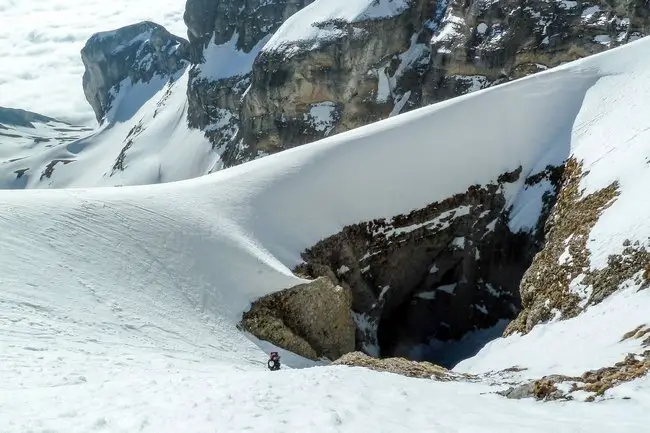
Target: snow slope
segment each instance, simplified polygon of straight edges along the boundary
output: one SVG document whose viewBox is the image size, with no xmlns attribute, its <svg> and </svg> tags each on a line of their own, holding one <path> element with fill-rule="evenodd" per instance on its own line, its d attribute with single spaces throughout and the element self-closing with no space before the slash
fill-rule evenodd
<svg viewBox="0 0 650 433">
<path fill-rule="evenodd" d="M 182 17 L 185 4 L 184 0 L 163 0 L 134 2 L 126 0 L 114 0 L 109 2 L 105 0 L 32 0 L 26 1 L 0 0 L 0 57 L 3 61 L 0 70 L 0 106 L 27 109 L 77 124 L 95 126 L 95 116 L 85 100 L 81 83 L 83 68 L 79 53 L 87 39 L 101 27 L 105 29 L 116 28 L 136 22 L 150 20 L 161 24 L 174 34 L 184 36 L 187 31 Z"/>
<path fill-rule="evenodd" d="M 412 112 L 203 177 L 175 183 L 118 188 L 0 191 L 0 425 L 3 431 L 178 431 L 351 431 L 504 432 L 636 432 L 645 430 L 650 402 L 650 380 L 646 378 L 624 386 L 624 395 L 633 399 L 604 401 L 597 404 L 512 401 L 485 393 L 496 388 L 472 383 L 438 383 L 342 367 L 319 367 L 266 372 L 263 352 L 234 327 L 241 314 L 256 297 L 301 282 L 289 270 L 300 261 L 300 251 L 351 223 L 398 214 L 494 180 L 501 173 L 522 166 L 525 176 L 573 153 L 595 155 L 611 146 L 610 153 L 631 159 L 645 150 L 647 116 L 625 116 L 626 110 L 602 100 L 605 94 L 648 114 L 649 40 L 642 40 L 622 48 L 531 77 Z M 627 289 L 573 320 L 542 327 L 527 336 L 496 340 L 464 365 L 469 372 L 508 368 L 513 364 L 531 368 L 533 373 L 571 373 L 585 367 L 604 366 L 639 343 L 617 343 L 613 337 L 647 311 L 649 293 Z M 513 187 L 506 192 L 515 209 L 512 223 L 521 228 L 533 223 L 526 206 L 535 205 L 539 192 Z M 620 131 L 608 141 L 586 140 L 585 128 L 608 121 Z M 609 172 L 595 170 L 596 175 L 620 178 L 622 185 L 634 185 L 627 177 L 641 172 L 609 163 Z M 642 233 L 642 206 L 636 213 L 618 216 L 617 222 Z M 614 251 L 620 246 L 608 239 L 596 239 L 600 249 Z M 577 341 L 594 351 L 587 362 L 580 348 L 565 350 Z M 474 128 L 461 127 L 474 118 Z M 309 364 L 297 358 L 294 367 Z"/>
<path fill-rule="evenodd" d="M 8 153 L 12 158 L 0 166 L 0 188 L 23 187 L 21 188 L 109 186 L 148 184 L 166 182 L 190 178 L 207 173 L 218 162 L 219 158 L 201 131 L 188 128 L 186 88 L 189 72 L 181 72 L 169 82 L 157 75 L 148 83 L 132 84 L 128 78 L 123 82 L 104 124 L 92 133 L 87 131 L 78 139 L 73 141 L 62 136 L 57 145 L 32 146 L 30 140 L 14 143 L 13 147 L 21 148 L 20 152 Z M 24 173 L 16 180 L 18 172 Z M 49 168 L 51 173 L 44 175 Z M 9 143 L 17 141 L 10 138 Z"/>
<path fill-rule="evenodd" d="M 0 107 L 0 188 L 25 188 L 29 176 L 25 176 L 30 168 L 30 157 L 36 154 L 42 154 L 49 153 L 51 148 L 58 146 L 64 146 L 88 134 L 91 129 L 86 127 L 81 127 L 68 124 L 59 120 L 20 110 L 7 109 Z M 46 169 L 47 164 L 43 163 L 41 168 Z"/>
<path fill-rule="evenodd" d="M 214 36 L 203 52 L 204 60 L 199 69 L 197 76 L 198 79 L 207 79 L 213 81 L 238 76 L 244 76 L 250 73 L 255 59 L 257 55 L 268 40 L 269 36 L 265 37 L 260 41 L 247 53 L 237 48 L 237 42 L 239 38 L 239 34 L 235 32 L 229 41 L 223 44 L 218 45 L 214 43 Z"/>
</svg>

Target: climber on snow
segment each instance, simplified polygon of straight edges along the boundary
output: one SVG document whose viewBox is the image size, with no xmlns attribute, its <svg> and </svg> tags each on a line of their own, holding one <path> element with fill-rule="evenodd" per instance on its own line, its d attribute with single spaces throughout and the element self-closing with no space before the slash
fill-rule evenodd
<svg viewBox="0 0 650 433">
<path fill-rule="evenodd" d="M 274 371 L 279 370 L 281 366 L 280 361 L 280 357 L 277 352 L 270 352 L 270 357 L 267 363 L 269 370 Z"/>
</svg>

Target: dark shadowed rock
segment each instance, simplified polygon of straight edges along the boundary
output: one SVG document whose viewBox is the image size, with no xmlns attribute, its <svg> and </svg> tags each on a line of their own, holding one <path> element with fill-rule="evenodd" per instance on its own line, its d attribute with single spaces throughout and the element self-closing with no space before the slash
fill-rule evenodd
<svg viewBox="0 0 650 433">
<path fill-rule="evenodd" d="M 357 349 L 376 356 L 422 359 L 440 363 L 438 355 L 431 348 L 432 343 L 458 340 L 471 331 L 490 328 L 501 321 L 514 319 L 520 310 L 519 283 L 535 255 L 542 247 L 540 230 L 514 233 L 508 227 L 509 213 L 503 189 L 520 178 L 521 170 L 501 174 L 495 182 L 482 187 L 472 186 L 467 191 L 403 215 L 363 222 L 345 227 L 342 231 L 323 240 L 303 253 L 304 264 L 297 267 L 296 272 L 312 277 L 326 276 L 351 289 L 357 329 Z M 557 191 L 550 187 L 544 212 L 540 216 L 539 227 L 542 227 Z M 542 178 L 537 176 L 528 179 L 532 184 Z"/>
</svg>

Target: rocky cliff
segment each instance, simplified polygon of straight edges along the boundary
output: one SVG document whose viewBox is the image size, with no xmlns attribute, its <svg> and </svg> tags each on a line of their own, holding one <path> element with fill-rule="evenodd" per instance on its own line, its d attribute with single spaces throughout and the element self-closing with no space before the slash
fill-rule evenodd
<svg viewBox="0 0 650 433">
<path fill-rule="evenodd" d="M 188 58 L 192 62 L 188 87 L 188 126 L 203 130 L 222 160 L 213 171 L 306 143 L 429 104 L 508 81 L 626 43 L 647 34 L 650 24 L 648 7 L 644 0 L 580 1 L 556 0 L 549 2 L 539 0 L 487 2 L 483 0 L 352 0 L 348 1 L 274 0 L 254 0 L 242 5 L 241 0 L 187 0 L 185 13 L 189 42 L 172 35 L 156 24 L 147 22 L 93 36 L 81 53 L 86 69 L 84 91 L 99 120 L 103 119 L 120 83 L 126 78 L 146 82 L 154 75 L 169 76 L 181 69 Z"/>
<path fill-rule="evenodd" d="M 617 46 L 647 34 L 650 23 L 647 5 L 642 1 L 520 1 L 398 0 L 334 2 L 264 2 L 265 8 L 259 6 L 238 10 L 232 1 L 209 3 L 188 0 L 186 20 L 197 64 L 189 91 L 193 126 L 205 128 L 213 144 L 222 151 L 223 166 L 231 166 L 264 155 L 302 144 L 415 108 L 514 79 Z M 305 7 L 276 30 L 279 24 L 295 11 Z M 230 67 L 215 67 L 219 58 Z"/>
<path fill-rule="evenodd" d="M 508 225 L 510 210 L 504 197 L 504 191 L 521 177 L 520 169 L 510 173 L 504 173 L 490 185 L 470 187 L 466 192 L 403 215 L 396 215 L 390 220 L 374 220 L 346 227 L 339 233 L 323 240 L 303 254 L 304 263 L 295 270 L 310 277 L 326 276 L 352 291 L 353 297 L 352 307 L 357 325 L 357 349 L 376 356 L 401 357 L 430 360 L 444 364 L 452 363 L 435 347 L 450 341 L 458 340 L 470 332 L 493 327 L 501 321 L 515 319 L 521 308 L 519 285 L 522 277 L 543 244 L 541 230 L 513 232 Z M 549 212 L 543 212 L 537 224 L 542 227 Z M 550 191 L 547 209 L 552 206 L 554 191 Z M 531 176 L 529 183 L 539 181 Z"/>
<path fill-rule="evenodd" d="M 583 197 L 580 190 L 580 183 L 586 176 L 579 161 L 572 157 L 567 163 L 558 198 L 546 225 L 545 247 L 535 258 L 523 277 L 520 288 L 523 310 L 514 321 L 509 324 L 504 334 L 527 333 L 536 325 L 555 319 L 565 319 L 575 317 L 588 307 L 601 302 L 627 282 L 634 281 L 641 290 L 650 287 L 650 253 L 637 242 L 626 241 L 622 253 L 609 256 L 607 266 L 601 269 L 590 269 L 590 251 L 587 245 L 591 231 L 605 210 L 615 202 L 619 194 L 619 186 L 616 182 Z"/>
<path fill-rule="evenodd" d="M 171 34 L 160 25 L 150 22 L 143 22 L 111 31 L 93 34 L 80 53 L 85 67 L 83 86 L 86 98 L 94 110 L 97 119 L 100 124 L 111 107 L 111 103 L 119 92 L 121 86 L 126 85 L 124 80 L 131 79 L 127 84 L 148 83 L 154 76 L 169 77 L 187 66 L 189 55 L 187 41 Z"/>
<path fill-rule="evenodd" d="M 194 63 L 191 69 L 188 90 L 188 118 L 190 126 L 204 130 L 217 150 L 227 155 L 237 153 L 236 149 L 244 144 L 240 139 L 240 134 L 242 111 L 242 98 L 249 87 L 253 62 L 261 49 L 269 38 L 285 20 L 313 0 L 259 0 L 247 1 L 245 7 L 240 0 L 211 1 L 199 0 L 187 0 L 184 17 L 191 46 L 191 56 Z M 233 156 L 225 156 L 226 165 L 233 165 L 244 160 L 238 160 Z"/>
</svg>

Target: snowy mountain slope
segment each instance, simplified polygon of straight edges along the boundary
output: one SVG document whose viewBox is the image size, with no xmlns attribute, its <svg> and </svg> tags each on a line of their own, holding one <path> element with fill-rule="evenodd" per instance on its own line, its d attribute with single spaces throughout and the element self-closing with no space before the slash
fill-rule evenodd
<svg viewBox="0 0 650 433">
<path fill-rule="evenodd" d="M 33 166 L 31 162 L 32 158 L 51 153 L 52 148 L 66 145 L 89 133 L 92 128 L 70 125 L 59 120 L 21 110 L 0 108 L 0 188 L 24 188 L 30 175 L 26 175 Z M 52 161 L 48 161 L 40 166 L 44 170 Z"/>
<path fill-rule="evenodd" d="M 201 132 L 188 127 L 186 90 L 188 81 L 187 41 L 168 33 L 162 26 L 149 22 L 142 22 L 112 31 L 97 33 L 90 38 L 81 53 L 86 70 L 83 81 L 84 91 L 101 124 L 96 130 L 85 128 L 83 133 L 68 137 L 58 144 L 32 148 L 27 155 L 17 150 L 6 157 L 12 161 L 0 168 L 0 188 L 26 188 L 96 186 L 115 186 L 156 183 L 185 179 L 204 174 L 214 167 L 219 158 Z M 20 137 L 5 134 L 2 141 L 8 143 L 7 150 L 22 146 Z"/>
<path fill-rule="evenodd" d="M 423 109 L 197 179 L 160 185 L 119 188 L 0 191 L 0 301 L 2 376 L 0 423 L 10 432 L 38 429 L 84 431 L 94 428 L 110 431 L 174 431 L 181 426 L 198 431 L 282 430 L 357 431 L 361 428 L 379 431 L 503 431 L 504 424 L 520 431 L 637 432 L 646 427 L 650 388 L 647 377 L 614 389 L 617 399 L 594 405 L 511 401 L 482 393 L 502 388 L 479 384 L 420 381 L 355 369 L 322 367 L 269 373 L 263 370 L 264 355 L 234 327 L 243 312 L 256 297 L 301 282 L 289 270 L 301 261 L 301 251 L 353 222 L 403 213 L 477 184 L 488 183 L 501 173 L 520 166 L 527 174 L 570 156 L 590 155 L 584 165 L 595 169 L 584 177 L 585 183 L 620 178 L 622 206 L 637 192 L 628 176 L 646 173 L 637 161 L 648 143 L 642 111 L 647 112 L 648 40 L 642 40 L 621 49 L 502 86 Z M 641 350 L 639 341 L 620 341 L 619 333 L 643 318 L 650 292 L 627 289 L 571 320 L 540 326 L 527 335 L 498 339 L 462 366 L 470 373 L 504 369 L 516 364 L 530 369 L 530 377 L 548 372 L 574 374 L 586 368 L 607 366 L 625 352 Z M 640 238 L 648 239 L 642 207 L 631 213 L 618 212 L 616 202 L 604 213 Z M 508 191 L 508 201 L 521 211 L 513 215 L 513 224 L 525 226 L 525 204 L 539 196 L 521 185 Z M 595 255 L 618 252 L 622 246 L 608 238 L 593 238 Z M 596 140 L 589 130 L 598 124 L 615 125 L 610 141 Z M 633 160 L 630 167 L 605 163 L 594 156 L 608 151 L 617 158 Z M 622 104 L 603 104 L 603 96 L 629 103 L 640 115 L 632 116 Z M 476 130 L 456 128 L 457 123 L 468 116 L 476 120 Z"/>
<path fill-rule="evenodd" d="M 87 127 L 81 137 L 75 140 L 68 139 L 52 146 L 33 148 L 28 155 L 9 153 L 13 161 L 0 166 L 0 186 L 4 188 L 20 187 L 29 188 L 56 187 L 111 186 L 158 183 L 190 178 L 208 172 L 218 160 L 218 156 L 200 131 L 189 129 L 187 125 L 187 102 L 185 94 L 187 82 L 187 72 L 181 71 L 172 78 L 154 77 L 149 83 L 133 83 L 128 79 L 124 80 L 104 124 L 90 134 Z"/>
</svg>

